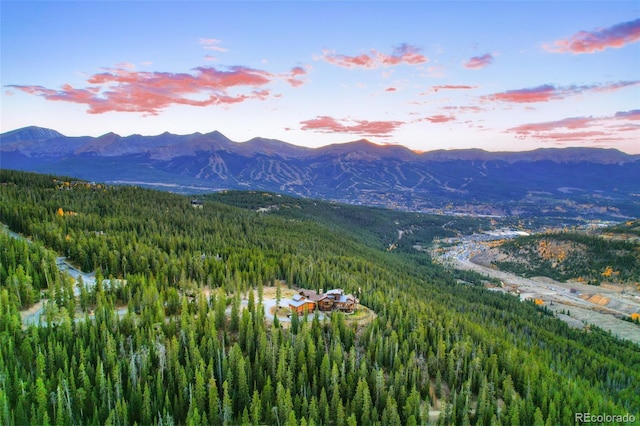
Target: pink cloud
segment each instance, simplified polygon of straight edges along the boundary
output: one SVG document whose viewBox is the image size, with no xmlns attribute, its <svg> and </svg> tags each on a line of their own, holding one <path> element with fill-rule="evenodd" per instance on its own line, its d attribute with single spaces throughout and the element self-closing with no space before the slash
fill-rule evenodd
<svg viewBox="0 0 640 426">
<path fill-rule="evenodd" d="M 385 92 L 393 92 L 397 91 L 397 88 L 393 87 L 389 87 L 385 89 Z"/>
<path fill-rule="evenodd" d="M 407 44 L 402 44 L 394 49 L 393 53 L 389 55 L 381 53 L 376 53 L 377 58 L 382 65 L 390 66 L 402 64 L 416 65 L 428 62 L 428 60 L 424 55 L 420 54 L 418 48 Z"/>
<path fill-rule="evenodd" d="M 327 133 L 340 133 L 359 134 L 365 136 L 388 136 L 405 123 L 401 121 L 378 121 L 337 119 L 329 116 L 319 116 L 314 119 L 307 120 L 300 122 L 302 130 L 309 130 Z"/>
<path fill-rule="evenodd" d="M 67 84 L 56 90 L 34 85 L 15 85 L 7 86 L 53 101 L 63 101 L 87 105 L 89 114 L 99 114 L 112 111 L 125 112 L 139 112 L 150 115 L 156 115 L 163 109 L 173 105 L 207 106 L 239 103 L 252 99 L 263 100 L 272 95 L 268 89 L 257 90 L 276 80 L 284 80 L 296 88 L 304 83 L 298 78 L 307 73 L 302 67 L 295 67 L 288 73 L 278 75 L 265 71 L 240 66 L 236 66 L 223 71 L 212 67 L 198 67 L 191 73 L 147 72 L 139 72 L 120 67 L 92 75 L 87 79 L 88 87 L 82 88 L 75 88 Z M 231 90 L 242 92 L 232 94 Z"/>
<path fill-rule="evenodd" d="M 422 121 L 426 120 L 432 123 L 443 123 L 455 120 L 455 116 L 445 115 L 440 114 L 438 115 L 434 115 L 429 117 L 425 117 Z"/>
<path fill-rule="evenodd" d="M 620 48 L 630 43 L 636 42 L 640 40 L 640 19 L 621 23 L 610 27 L 589 32 L 587 31 L 581 31 L 566 39 L 557 40 L 550 45 L 542 46 L 548 51 L 554 53 L 565 53 L 582 54 L 599 52 L 609 48 Z"/>
<path fill-rule="evenodd" d="M 503 92 L 485 96 L 481 98 L 485 100 L 522 103 L 539 102 L 547 101 L 556 98 L 558 95 L 558 91 L 553 85 L 545 85 L 532 88 L 513 90 Z"/>
<path fill-rule="evenodd" d="M 483 68 L 492 63 L 494 59 L 491 54 L 487 53 L 487 54 L 481 56 L 473 57 L 467 61 L 464 65 L 465 68 L 472 69 L 479 69 Z"/>
<path fill-rule="evenodd" d="M 285 77 L 286 81 L 293 87 L 298 87 L 304 84 L 306 82 L 300 79 L 301 76 L 305 76 L 308 72 L 303 68 L 299 66 L 292 68 L 288 76 Z"/>
<path fill-rule="evenodd" d="M 487 101 L 495 101 L 517 103 L 528 103 L 545 102 L 564 99 L 568 97 L 588 92 L 608 92 L 617 90 L 626 87 L 639 84 L 640 81 L 628 81 L 602 85 L 575 86 L 559 87 L 551 85 L 544 85 L 532 88 L 513 90 L 482 96 L 481 99 Z"/>
<path fill-rule="evenodd" d="M 361 54 L 356 56 L 352 56 L 337 54 L 333 51 L 325 50 L 320 58 L 332 64 L 347 68 L 354 68 L 375 69 L 381 67 L 385 67 L 394 66 L 402 64 L 409 65 L 416 65 L 428 62 L 428 58 L 420 53 L 418 48 L 407 44 L 403 44 L 393 49 L 392 54 L 386 54 L 372 49 L 370 54 Z"/>
</svg>

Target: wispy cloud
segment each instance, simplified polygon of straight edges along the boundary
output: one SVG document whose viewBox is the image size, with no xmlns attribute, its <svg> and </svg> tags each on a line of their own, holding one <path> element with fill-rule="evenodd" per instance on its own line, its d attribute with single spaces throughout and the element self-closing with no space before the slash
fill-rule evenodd
<svg viewBox="0 0 640 426">
<path fill-rule="evenodd" d="M 478 88 L 480 86 L 462 85 L 435 85 L 437 86 L 432 86 L 426 91 L 418 94 L 422 96 L 440 92 L 440 91 L 459 90 L 470 90 Z"/>
<path fill-rule="evenodd" d="M 535 139 L 558 142 L 588 142 L 617 141 L 633 139 L 637 139 L 640 129 L 640 125 L 631 121 L 640 120 L 640 110 L 617 112 L 614 116 L 600 117 L 572 117 L 554 121 L 530 123 L 507 129 L 507 133 L 514 133 L 517 137 L 522 139 L 531 137 Z M 628 136 L 628 132 L 633 133 Z"/>
<path fill-rule="evenodd" d="M 222 42 L 220 40 L 211 38 L 200 38 L 199 43 L 204 49 L 209 50 L 220 52 L 225 52 L 229 49 L 224 48 L 218 45 Z"/>
<path fill-rule="evenodd" d="M 596 92 L 610 92 L 615 91 L 619 89 L 624 88 L 635 85 L 640 84 L 640 79 L 635 81 L 622 81 L 615 83 L 608 84 L 602 85 L 596 85 L 592 86 L 592 90 Z"/>
<path fill-rule="evenodd" d="M 118 68 L 132 70 L 136 68 L 134 64 L 127 62 L 122 62 L 115 65 Z"/>
<path fill-rule="evenodd" d="M 572 132 L 562 132 L 548 133 L 539 138 L 558 143 L 561 142 L 565 143 L 586 142 L 592 142 L 617 141 L 617 138 L 612 138 L 610 133 L 596 130 L 590 130 L 592 131 Z"/>
<path fill-rule="evenodd" d="M 440 78 L 444 77 L 446 73 L 446 69 L 444 66 L 440 65 L 433 65 L 435 66 L 431 66 L 427 67 L 427 72 L 425 75 L 432 78 Z"/>
<path fill-rule="evenodd" d="M 593 123 L 594 119 L 591 117 L 575 117 L 573 118 L 566 118 L 561 120 L 546 122 L 524 124 L 510 129 L 508 130 L 517 134 L 528 135 L 542 132 L 546 132 L 560 128 L 573 129 L 580 129 L 589 127 Z"/>
<path fill-rule="evenodd" d="M 461 85 L 442 85 L 438 86 L 432 86 L 432 91 L 437 92 L 441 90 L 468 90 L 477 88 L 479 86 Z"/>
<path fill-rule="evenodd" d="M 583 54 L 599 52 L 609 48 L 620 48 L 630 43 L 636 42 L 640 40 L 640 18 L 635 20 L 622 23 L 606 28 L 589 31 L 581 31 L 566 39 L 561 39 L 549 44 L 542 45 L 544 49 L 550 52 L 557 53 L 564 53 Z"/>
<path fill-rule="evenodd" d="M 445 106 L 441 109 L 445 110 L 449 110 L 463 112 L 477 113 L 485 111 L 485 108 L 478 106 L 470 105 L 466 105 L 464 106 Z"/>
<path fill-rule="evenodd" d="M 52 89 L 36 85 L 11 85 L 7 86 L 53 101 L 62 101 L 87 105 L 89 114 L 99 114 L 107 112 L 138 112 L 150 115 L 156 115 L 162 110 L 173 105 L 205 106 L 234 104 L 253 99 L 264 100 L 270 96 L 271 92 L 263 87 L 276 80 L 284 80 L 295 87 L 305 83 L 299 78 L 307 73 L 302 67 L 294 67 L 289 73 L 275 74 L 266 71 L 240 66 L 236 66 L 223 71 L 212 67 L 198 67 L 191 73 L 149 72 L 139 72 L 123 67 L 108 69 L 104 72 L 92 75 L 87 80 L 89 86 L 82 88 L 75 88 L 68 84 L 63 85 L 60 89 Z"/>
<path fill-rule="evenodd" d="M 483 55 L 470 58 L 467 62 L 464 63 L 464 67 L 470 69 L 480 69 L 485 67 L 489 65 L 494 61 L 494 57 L 489 53 Z"/>
<path fill-rule="evenodd" d="M 403 121 L 376 121 L 360 120 L 338 119 L 328 116 L 317 116 L 316 118 L 299 122 L 302 130 L 308 130 L 325 133 L 340 133 L 357 134 L 363 136 L 387 136 L 393 133 L 396 129 L 405 124 Z"/>
<path fill-rule="evenodd" d="M 374 69 L 382 67 L 389 67 L 403 64 L 408 65 L 418 65 L 428 62 L 428 58 L 420 53 L 420 49 L 414 46 L 407 44 L 403 44 L 396 47 L 391 54 L 382 53 L 373 49 L 369 53 L 365 53 L 355 56 L 351 56 L 340 54 L 330 50 L 324 50 L 321 56 L 317 58 L 338 66 L 353 69 L 357 68 L 368 69 Z"/>
<path fill-rule="evenodd" d="M 608 92 L 617 90 L 626 87 L 639 84 L 640 81 L 624 81 L 615 83 L 596 85 L 573 86 L 557 87 L 553 85 L 543 85 L 531 88 L 512 90 L 483 96 L 479 99 L 486 101 L 495 101 L 515 103 L 528 103 L 545 102 L 564 99 L 568 97 L 577 95 L 588 92 Z"/>
</svg>

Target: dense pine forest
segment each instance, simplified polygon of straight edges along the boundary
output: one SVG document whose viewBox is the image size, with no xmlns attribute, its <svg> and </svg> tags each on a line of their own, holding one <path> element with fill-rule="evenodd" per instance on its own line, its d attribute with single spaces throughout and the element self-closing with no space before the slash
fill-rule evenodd
<svg viewBox="0 0 640 426">
<path fill-rule="evenodd" d="M 545 310 L 511 296 L 460 283 L 415 246 L 428 245 L 432 238 L 450 236 L 487 226 L 486 222 L 293 199 L 272 194 L 232 192 L 201 197 L 195 208 L 190 197 L 132 187 L 111 187 L 65 178 L 0 170 L 0 222 L 29 240 L 0 233 L 0 425 L 80 425 L 179 424 L 198 425 L 416 425 L 420 424 L 501 425 L 573 425 L 574 413 L 613 414 L 640 414 L 640 348 L 591 326 L 587 331 L 572 329 Z M 343 288 L 376 314 L 372 322 L 358 323 L 337 312 L 324 319 L 304 316 L 285 324 L 264 309 L 264 292 L 276 283 L 314 289 Z M 96 272 L 93 287 L 62 274 L 55 264 L 62 255 L 86 272 Z M 43 302 L 48 301 L 38 324 L 24 324 L 20 312 Z"/>
</svg>

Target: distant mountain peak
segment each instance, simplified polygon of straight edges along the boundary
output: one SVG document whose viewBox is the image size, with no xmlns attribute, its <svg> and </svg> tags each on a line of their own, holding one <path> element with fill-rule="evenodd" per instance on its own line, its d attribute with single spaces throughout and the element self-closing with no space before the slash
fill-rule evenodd
<svg viewBox="0 0 640 426">
<path fill-rule="evenodd" d="M 332 155 L 343 156 L 350 160 L 373 161 L 385 158 L 392 158 L 405 161 L 409 161 L 417 158 L 417 154 L 409 149 L 401 145 L 389 144 L 377 144 L 366 139 L 360 139 L 352 142 L 332 144 L 315 149 L 317 155 Z"/>
<path fill-rule="evenodd" d="M 98 137 L 98 139 L 113 138 L 120 138 L 121 136 L 113 132 L 108 132 Z"/>
<path fill-rule="evenodd" d="M 203 133 L 197 133 L 195 134 L 213 138 L 219 139 L 221 138 L 230 141 L 224 134 L 217 130 L 214 130 L 214 131 L 207 133 L 201 134 Z"/>
<path fill-rule="evenodd" d="M 35 126 L 26 127 L 7 132 L 1 135 L 1 139 L 3 143 L 9 143 L 25 141 L 42 141 L 60 137 L 64 137 L 64 135 L 52 129 Z"/>
</svg>

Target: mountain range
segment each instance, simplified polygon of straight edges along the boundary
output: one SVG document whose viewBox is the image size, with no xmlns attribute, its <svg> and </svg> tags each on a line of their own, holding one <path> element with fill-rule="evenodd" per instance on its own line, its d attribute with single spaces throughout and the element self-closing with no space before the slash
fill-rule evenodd
<svg viewBox="0 0 640 426">
<path fill-rule="evenodd" d="M 4 168 L 77 177 L 82 179 L 117 184 L 134 184 L 185 193 L 199 193 L 233 189 L 243 189 L 279 192 L 291 195 L 410 210 L 449 213 L 534 216 L 549 215 L 573 217 L 623 218 L 640 216 L 640 155 L 630 155 L 614 149 L 584 148 L 553 148 L 522 152 L 490 152 L 477 149 L 463 150 L 441 150 L 418 153 L 399 145 L 377 145 L 366 140 L 330 145 L 319 148 L 307 148 L 272 139 L 255 138 L 245 142 L 234 142 L 217 131 L 205 134 L 176 135 L 168 133 L 152 136 L 133 135 L 125 137 L 110 133 L 97 137 L 68 137 L 54 130 L 32 126 L 0 134 L 0 167 Z"/>
</svg>

